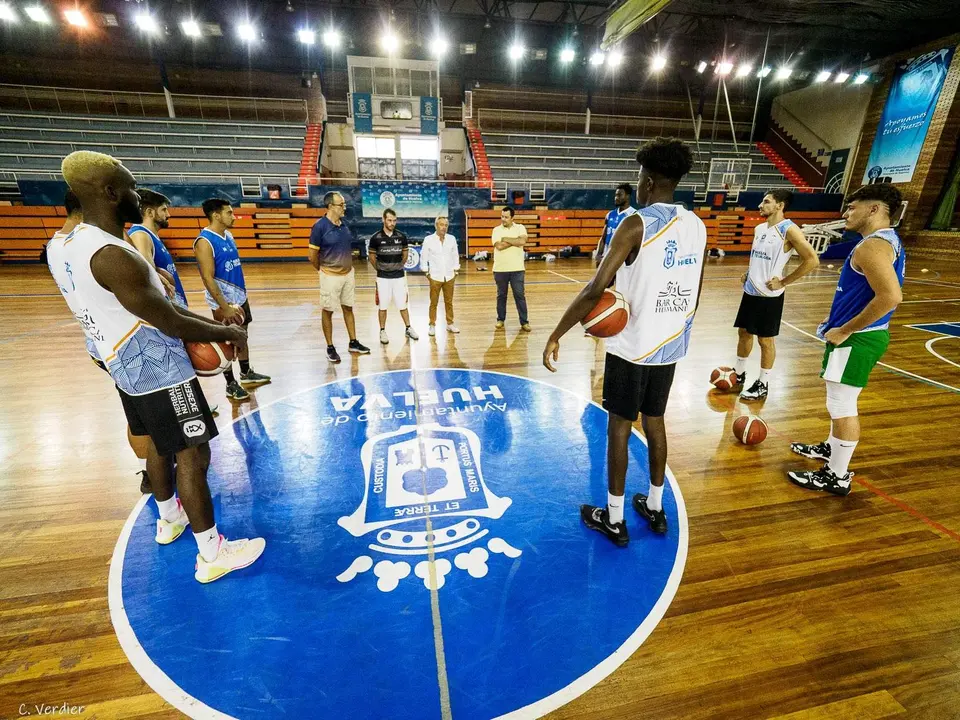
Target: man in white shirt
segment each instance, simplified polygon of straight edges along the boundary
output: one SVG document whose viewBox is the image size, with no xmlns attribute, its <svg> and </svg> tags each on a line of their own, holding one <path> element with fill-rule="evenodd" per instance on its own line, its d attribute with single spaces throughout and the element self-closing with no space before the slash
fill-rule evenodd
<svg viewBox="0 0 960 720">
<path fill-rule="evenodd" d="M 449 224 L 447 217 L 440 216 L 435 219 L 436 232 L 425 237 L 421 250 L 421 267 L 427 275 L 430 285 L 429 325 L 428 334 L 434 337 L 439 296 L 443 292 L 447 330 L 451 333 L 460 333 L 454 322 L 453 298 L 455 277 L 460 267 L 460 257 L 456 238 L 446 232 Z"/>
</svg>

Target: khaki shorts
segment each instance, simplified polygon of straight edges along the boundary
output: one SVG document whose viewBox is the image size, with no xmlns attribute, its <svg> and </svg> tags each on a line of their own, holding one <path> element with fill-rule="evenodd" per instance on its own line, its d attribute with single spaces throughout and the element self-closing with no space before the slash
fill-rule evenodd
<svg viewBox="0 0 960 720">
<path fill-rule="evenodd" d="M 340 275 L 330 274 L 323 271 L 319 271 L 320 296 L 322 308 L 326 311 L 334 312 L 342 306 L 353 307 L 355 299 L 355 272 L 352 268 L 348 273 Z"/>
</svg>

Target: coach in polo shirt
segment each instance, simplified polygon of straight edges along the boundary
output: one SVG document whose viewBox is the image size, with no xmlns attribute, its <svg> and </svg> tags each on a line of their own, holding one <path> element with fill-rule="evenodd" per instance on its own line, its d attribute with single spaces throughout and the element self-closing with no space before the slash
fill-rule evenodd
<svg viewBox="0 0 960 720">
<path fill-rule="evenodd" d="M 348 349 L 350 353 L 367 354 L 371 351 L 356 339 L 355 320 L 353 310 L 355 294 L 355 275 L 352 258 L 352 234 L 343 221 L 345 210 L 345 199 L 339 192 L 329 192 L 323 197 L 327 212 L 312 228 L 309 243 L 309 259 L 312 265 L 319 273 L 323 333 L 327 344 L 327 358 L 332 363 L 339 363 L 341 359 L 333 343 L 333 314 L 339 305 L 342 309 L 346 328 L 350 339 Z"/>
</svg>

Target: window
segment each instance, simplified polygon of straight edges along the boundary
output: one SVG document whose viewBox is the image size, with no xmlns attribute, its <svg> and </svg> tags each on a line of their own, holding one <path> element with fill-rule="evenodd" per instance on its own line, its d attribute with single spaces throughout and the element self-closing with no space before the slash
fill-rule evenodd
<svg viewBox="0 0 960 720">
<path fill-rule="evenodd" d="M 431 75 L 430 71 L 411 70 L 411 82 L 410 84 L 411 90 L 410 94 L 414 96 L 435 96 L 431 89 Z"/>
<path fill-rule="evenodd" d="M 438 161 L 439 155 L 438 140 L 435 138 L 420 138 L 404 137 L 399 140 L 402 160 L 427 160 Z"/>
<path fill-rule="evenodd" d="M 392 68 L 386 67 L 376 67 L 374 70 L 374 92 L 379 95 L 385 95 L 390 96 L 394 95 L 394 88 Z"/>
<path fill-rule="evenodd" d="M 411 95 L 410 71 L 405 68 L 397 68 L 395 71 L 395 81 L 396 85 L 395 94 L 397 96 L 407 96 Z"/>
<path fill-rule="evenodd" d="M 381 117 L 385 119 L 398 120 L 407 120 L 412 119 L 413 115 L 412 103 L 405 101 L 382 101 L 380 107 Z"/>
<path fill-rule="evenodd" d="M 372 158 L 359 158 L 358 163 L 359 177 L 369 179 L 373 179 L 392 180 L 396 179 L 396 164 L 394 159 Z"/>
<path fill-rule="evenodd" d="M 353 92 L 360 93 L 373 93 L 373 79 L 372 68 L 359 66 L 352 67 L 353 79 Z"/>
<path fill-rule="evenodd" d="M 393 138 L 357 135 L 357 155 L 361 158 L 378 158 L 395 159 L 395 142 Z"/>
</svg>

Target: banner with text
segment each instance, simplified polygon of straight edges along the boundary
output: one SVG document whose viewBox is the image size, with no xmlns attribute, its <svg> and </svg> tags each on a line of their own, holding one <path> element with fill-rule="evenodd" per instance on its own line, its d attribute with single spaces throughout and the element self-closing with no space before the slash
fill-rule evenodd
<svg viewBox="0 0 960 720">
<path fill-rule="evenodd" d="M 432 218 L 448 213 L 447 186 L 443 183 L 394 182 L 366 181 L 361 183 L 363 217 L 380 217 L 385 209 L 394 209 L 400 219 L 415 217 Z"/>
<path fill-rule="evenodd" d="M 439 101 L 437 97 L 420 96 L 420 110 L 421 134 L 435 135 L 438 134 L 438 117 Z"/>
<path fill-rule="evenodd" d="M 954 48 L 946 48 L 898 63 L 895 70 L 890 89 L 869 157 L 863 183 L 867 184 L 888 182 L 903 183 L 911 181 L 954 53 Z"/>
<path fill-rule="evenodd" d="M 372 103 L 371 94 L 367 93 L 353 93 L 353 105 L 354 131 L 360 133 L 368 133 L 373 131 L 372 108 Z"/>
</svg>

